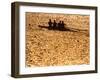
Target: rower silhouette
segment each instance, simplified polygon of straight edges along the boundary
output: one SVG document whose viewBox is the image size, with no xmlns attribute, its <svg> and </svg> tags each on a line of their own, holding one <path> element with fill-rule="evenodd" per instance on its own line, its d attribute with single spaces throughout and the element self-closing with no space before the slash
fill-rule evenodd
<svg viewBox="0 0 100 80">
<path fill-rule="evenodd" d="M 53 24 L 50 18 L 48 24 L 49 25 L 48 28 L 51 29 L 52 29 L 52 24 Z"/>
<path fill-rule="evenodd" d="M 53 29 L 57 29 L 57 24 L 55 20 L 54 19 L 53 25 Z"/>
</svg>

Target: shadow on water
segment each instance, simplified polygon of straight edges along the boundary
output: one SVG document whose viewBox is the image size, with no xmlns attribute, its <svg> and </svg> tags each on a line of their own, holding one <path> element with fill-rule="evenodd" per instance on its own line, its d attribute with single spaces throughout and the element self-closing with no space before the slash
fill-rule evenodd
<svg viewBox="0 0 100 80">
<path fill-rule="evenodd" d="M 49 30 L 60 31 L 67 31 L 74 32 L 78 32 L 76 30 L 72 30 L 69 28 L 61 27 L 63 28 L 53 27 L 46 26 L 40 25 L 38 25 L 38 27 L 43 28 L 45 28 Z"/>
<path fill-rule="evenodd" d="M 51 19 L 49 19 L 48 24 L 48 26 L 40 25 L 37 26 L 41 28 L 47 28 L 45 29 L 52 30 L 60 31 L 64 31 L 77 32 L 81 32 L 79 31 L 85 32 L 83 31 L 87 32 L 89 30 L 78 29 L 69 27 L 64 23 L 65 22 L 60 20 L 59 22 L 55 22 L 57 21 L 55 20 L 52 21 Z"/>
<path fill-rule="evenodd" d="M 84 29 L 79 29 L 67 27 L 59 28 L 53 28 L 48 26 L 38 25 L 38 27 L 43 28 L 45 28 L 49 30 L 56 31 L 61 31 L 74 32 L 79 32 L 83 33 L 87 36 L 89 37 L 89 33 L 88 30 Z"/>
</svg>

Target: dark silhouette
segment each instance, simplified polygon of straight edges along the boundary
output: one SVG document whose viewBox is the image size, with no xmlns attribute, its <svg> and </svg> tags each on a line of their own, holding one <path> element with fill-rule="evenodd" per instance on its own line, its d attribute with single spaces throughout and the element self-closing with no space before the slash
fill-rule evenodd
<svg viewBox="0 0 100 80">
<path fill-rule="evenodd" d="M 49 25 L 48 28 L 51 29 L 52 29 L 52 24 L 53 24 L 50 18 L 48 24 Z"/>
<path fill-rule="evenodd" d="M 61 24 L 64 29 L 65 24 L 63 20 L 61 23 Z"/>
<path fill-rule="evenodd" d="M 64 21 L 61 21 L 61 30 L 64 30 L 65 29 L 65 25 Z"/>
<path fill-rule="evenodd" d="M 53 25 L 53 29 L 56 29 L 57 28 L 57 24 L 55 20 L 54 19 Z"/>
<path fill-rule="evenodd" d="M 60 20 L 58 24 L 58 29 L 61 30 L 62 26 L 62 24 Z"/>
<path fill-rule="evenodd" d="M 52 21 L 53 20 L 49 19 L 48 24 L 48 26 L 45 26 L 39 25 L 39 27 L 44 28 L 48 28 L 50 30 L 55 30 L 66 31 L 70 29 L 67 29 L 66 30 L 64 21 L 60 21 L 57 23 L 55 19 L 52 23 Z"/>
<path fill-rule="evenodd" d="M 84 31 L 86 30 L 74 29 L 76 28 L 67 27 L 65 23 L 63 22 L 65 21 L 60 21 L 57 23 L 55 19 L 52 23 L 52 21 L 53 20 L 49 19 L 48 24 L 48 26 L 42 25 L 38 25 L 38 27 L 45 28 L 50 29 L 48 30 L 53 30 L 66 31 L 78 32 L 79 31 Z M 30 27 L 30 24 L 29 25 Z M 66 26 L 66 27 L 65 28 L 65 26 Z"/>
</svg>

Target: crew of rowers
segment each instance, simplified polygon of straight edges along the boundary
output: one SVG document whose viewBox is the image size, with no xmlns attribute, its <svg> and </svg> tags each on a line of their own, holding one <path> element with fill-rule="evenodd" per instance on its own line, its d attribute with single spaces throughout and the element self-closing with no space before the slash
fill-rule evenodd
<svg viewBox="0 0 100 80">
<path fill-rule="evenodd" d="M 51 19 L 50 18 L 48 23 L 49 29 L 59 29 L 60 30 L 65 28 L 65 24 L 64 21 L 60 21 L 57 23 L 55 19 L 52 23 Z"/>
</svg>

